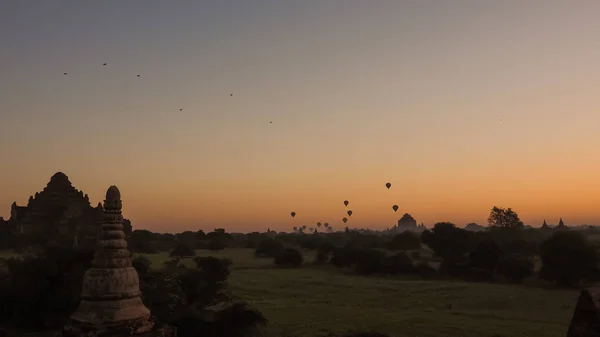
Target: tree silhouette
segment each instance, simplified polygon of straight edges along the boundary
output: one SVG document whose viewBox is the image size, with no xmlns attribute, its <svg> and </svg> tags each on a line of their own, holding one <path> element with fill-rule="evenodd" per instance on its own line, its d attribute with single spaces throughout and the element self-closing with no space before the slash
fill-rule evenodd
<svg viewBox="0 0 600 337">
<path fill-rule="evenodd" d="M 491 210 L 488 219 L 488 224 L 490 227 L 507 228 L 515 229 L 524 227 L 523 222 L 519 218 L 518 214 L 510 208 L 501 208 L 494 206 Z"/>
</svg>

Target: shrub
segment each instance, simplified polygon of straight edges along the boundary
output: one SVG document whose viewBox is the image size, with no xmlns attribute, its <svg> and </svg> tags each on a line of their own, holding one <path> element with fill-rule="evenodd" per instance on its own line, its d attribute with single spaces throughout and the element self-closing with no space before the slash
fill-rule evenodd
<svg viewBox="0 0 600 337">
<path fill-rule="evenodd" d="M 598 258 L 596 254 L 596 249 L 587 239 L 584 235 L 578 232 L 570 231 L 558 231 L 540 245 L 540 250 L 542 262 L 542 267 L 540 271 L 540 277 L 547 280 L 556 282 L 557 284 L 565 286 L 573 286 L 578 284 L 584 279 L 595 275 L 597 271 Z"/>
<path fill-rule="evenodd" d="M 385 253 L 381 251 L 374 249 L 361 249 L 356 252 L 356 263 L 355 270 L 357 273 L 367 275 L 376 273 L 381 272 L 384 258 L 385 258 Z"/>
<path fill-rule="evenodd" d="M 140 278 L 143 278 L 151 269 L 151 262 L 147 257 L 143 256 L 138 256 L 133 259 L 132 260 L 132 266 L 136 269 L 138 273 Z"/>
<path fill-rule="evenodd" d="M 2 301 L 0 308 L 0 323 L 11 325 L 18 328 L 39 329 L 50 329 L 59 328 L 67 322 L 69 316 L 78 306 L 83 276 L 86 270 L 90 267 L 93 256 L 93 250 L 53 247 L 47 249 L 42 256 L 19 259 L 8 259 L 7 264 L 8 274 L 0 280 L 0 297 Z"/>
<path fill-rule="evenodd" d="M 530 277 L 533 273 L 534 266 L 532 262 L 526 257 L 521 255 L 515 254 L 511 254 L 502 257 L 499 262 L 497 268 L 496 272 L 511 281 L 518 283 L 522 282 L 525 278 Z"/>
<path fill-rule="evenodd" d="M 212 251 L 217 251 L 224 250 L 226 246 L 224 240 L 219 238 L 215 238 L 211 240 L 210 240 L 207 248 Z"/>
<path fill-rule="evenodd" d="M 186 244 L 178 244 L 170 253 L 171 258 L 172 257 L 179 257 L 179 258 L 195 256 L 196 254 L 195 250 L 193 248 Z"/>
<path fill-rule="evenodd" d="M 276 265 L 283 266 L 299 267 L 303 262 L 303 257 L 300 251 L 296 249 L 292 248 L 285 248 L 280 254 L 276 256 L 274 262 Z"/>
<path fill-rule="evenodd" d="M 257 248 L 255 252 L 255 257 L 269 257 L 273 258 L 279 255 L 284 249 L 283 244 L 273 239 L 266 239 L 261 241 Z"/>
<path fill-rule="evenodd" d="M 437 271 L 436 269 L 430 266 L 427 262 L 423 261 L 419 263 L 415 266 L 415 268 L 416 272 L 424 279 L 432 279 L 436 277 Z"/>
<path fill-rule="evenodd" d="M 486 240 L 479 243 L 475 249 L 469 255 L 469 267 L 484 270 L 491 273 L 495 270 L 499 260 L 502 253 L 499 247 L 494 241 L 490 240 Z"/>
<path fill-rule="evenodd" d="M 390 256 L 384 257 L 381 264 L 381 268 L 380 272 L 393 275 L 407 273 L 411 273 L 415 271 L 412 260 L 405 252 L 401 252 Z"/>
<path fill-rule="evenodd" d="M 131 252 L 147 254 L 153 254 L 158 253 L 158 250 L 149 242 L 145 240 L 137 238 L 131 238 L 127 240 L 128 242 L 128 247 Z"/>
<path fill-rule="evenodd" d="M 203 271 L 211 280 L 224 281 L 226 280 L 230 273 L 229 269 L 233 262 L 229 259 L 223 258 L 220 259 L 215 257 L 210 256 L 208 257 L 199 257 L 193 258 L 197 268 Z"/>
<path fill-rule="evenodd" d="M 316 263 L 324 263 L 328 262 L 330 258 L 332 253 L 335 249 L 335 247 L 331 242 L 327 241 L 325 242 L 319 246 L 316 257 Z"/>
<path fill-rule="evenodd" d="M 421 248 L 421 240 L 418 235 L 408 230 L 394 236 L 392 240 L 389 244 L 389 248 L 392 250 L 404 250 L 402 251 L 411 250 L 415 250 Z"/>
</svg>

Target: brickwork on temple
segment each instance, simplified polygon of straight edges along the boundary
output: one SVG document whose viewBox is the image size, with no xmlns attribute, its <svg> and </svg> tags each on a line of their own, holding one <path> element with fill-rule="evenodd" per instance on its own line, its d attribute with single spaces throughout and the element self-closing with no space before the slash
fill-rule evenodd
<svg viewBox="0 0 600 337">
<path fill-rule="evenodd" d="M 132 266 L 131 255 L 128 249 L 123 230 L 122 205 L 120 193 L 116 186 L 112 186 L 108 189 L 104 203 L 104 222 L 101 227 L 97 248 L 91 268 L 85 273 L 81 295 L 81 301 L 77 310 L 72 314 L 70 323 L 63 330 L 63 336 L 81 337 L 86 336 L 110 336 L 114 337 L 127 336 L 154 336 L 175 337 L 175 330 L 167 327 L 156 328 L 150 316 L 150 310 L 142 303 L 138 273 Z"/>
</svg>

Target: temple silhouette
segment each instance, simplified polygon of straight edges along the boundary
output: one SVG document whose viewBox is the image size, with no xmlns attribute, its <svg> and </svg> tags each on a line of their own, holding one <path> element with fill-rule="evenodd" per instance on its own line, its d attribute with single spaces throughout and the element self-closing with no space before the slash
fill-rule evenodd
<svg viewBox="0 0 600 337">
<path fill-rule="evenodd" d="M 27 206 L 19 206 L 15 201 L 11 206 L 10 218 L 6 220 L 0 218 L 0 232 L 26 236 L 44 236 L 49 241 L 59 243 L 68 243 L 76 245 L 80 243 L 87 244 L 94 244 L 103 220 L 103 208 L 100 202 L 94 207 L 90 202 L 89 196 L 81 190 L 75 188 L 64 173 L 58 172 L 53 175 L 45 188 L 29 197 Z M 131 234 L 131 224 L 129 220 L 124 220 L 124 230 L 126 234 Z"/>
</svg>

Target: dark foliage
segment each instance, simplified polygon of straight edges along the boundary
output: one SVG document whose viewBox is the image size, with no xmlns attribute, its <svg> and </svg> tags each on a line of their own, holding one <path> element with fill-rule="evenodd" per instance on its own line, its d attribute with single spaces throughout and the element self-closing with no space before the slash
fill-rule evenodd
<svg viewBox="0 0 600 337">
<path fill-rule="evenodd" d="M 540 271 L 540 277 L 547 280 L 555 282 L 559 285 L 564 286 L 577 286 L 582 280 L 593 277 L 598 274 L 598 259 L 596 249 L 587 239 L 582 233 L 571 231 L 557 231 L 550 238 L 541 244 L 540 249 L 542 263 L 542 267 Z"/>
<path fill-rule="evenodd" d="M 179 257 L 179 258 L 195 256 L 196 254 L 195 250 L 190 246 L 186 244 L 182 243 L 178 244 L 177 244 L 175 248 L 170 252 L 170 256 L 173 257 Z"/>
<path fill-rule="evenodd" d="M 525 278 L 529 277 L 533 274 L 534 266 L 532 262 L 525 256 L 517 254 L 509 254 L 501 257 L 498 263 L 496 271 L 498 274 L 503 276 L 507 279 L 513 282 L 517 283 L 521 283 Z"/>
<path fill-rule="evenodd" d="M 330 261 L 334 266 L 341 268 L 345 268 L 352 267 L 356 262 L 356 249 L 347 245 L 347 246 L 339 248 L 334 249 L 331 256 Z"/>
<path fill-rule="evenodd" d="M 377 273 L 382 271 L 383 261 L 385 257 L 385 253 L 381 251 L 373 249 L 361 249 L 356 252 L 356 260 L 355 271 L 360 274 L 364 274 L 367 275 Z"/>
<path fill-rule="evenodd" d="M 444 222 L 435 224 L 433 229 L 422 232 L 421 237 L 422 242 L 432 249 L 437 256 L 447 260 L 459 261 L 464 260 L 466 254 L 474 249 L 477 243 L 477 241 L 474 233 L 458 228 L 452 223 Z"/>
<path fill-rule="evenodd" d="M 524 226 L 523 222 L 520 220 L 518 215 L 515 211 L 510 208 L 501 208 L 494 206 L 491 210 L 488 219 L 488 224 L 490 227 L 509 228 L 514 228 L 512 229 L 521 228 Z"/>
<path fill-rule="evenodd" d="M 8 273 L 0 282 L 0 297 L 2 301 L 0 316 L 0 324 L 14 326 L 18 328 L 35 330 L 60 328 L 65 324 L 69 316 L 77 307 L 84 273 L 86 269 L 90 267 L 93 256 L 93 251 L 85 249 L 78 249 L 53 247 L 47 249 L 43 257 L 27 257 L 22 260 L 16 259 L 7 260 Z"/>
<path fill-rule="evenodd" d="M 420 260 L 421 256 L 420 252 L 416 251 L 414 251 L 410 253 L 410 255 L 413 260 Z"/>
<path fill-rule="evenodd" d="M 411 250 L 415 250 L 421 248 L 421 240 L 418 235 L 410 231 L 405 231 L 401 233 L 394 236 L 390 242 L 388 248 L 391 250 L 404 250 L 402 251 Z"/>
<path fill-rule="evenodd" d="M 132 266 L 136 269 L 138 273 L 140 278 L 144 277 L 150 272 L 151 268 L 151 261 L 147 258 L 144 256 L 139 256 L 133 259 L 132 260 Z"/>
<path fill-rule="evenodd" d="M 495 270 L 501 255 L 502 255 L 502 252 L 496 243 L 492 240 L 486 240 L 480 242 L 477 246 L 474 251 L 469 254 L 469 266 L 472 268 L 484 270 L 492 274 Z"/>
<path fill-rule="evenodd" d="M 269 257 L 273 258 L 279 255 L 284 249 L 284 247 L 282 243 L 273 239 L 266 239 L 261 241 L 257 248 L 255 252 L 255 257 Z"/>
<path fill-rule="evenodd" d="M 421 261 L 415 265 L 415 271 L 419 274 L 421 278 L 428 280 L 430 279 L 434 279 L 437 275 L 437 270 L 429 265 L 426 261 Z"/>
<path fill-rule="evenodd" d="M 220 259 L 215 257 L 208 257 L 198 257 L 194 258 L 194 260 L 196 267 L 204 272 L 207 278 L 216 282 L 224 282 L 228 277 L 230 272 L 229 269 L 233 262 L 229 259 L 224 258 Z"/>
<path fill-rule="evenodd" d="M 327 241 L 325 241 L 318 248 L 315 262 L 318 263 L 327 263 L 331 257 L 331 255 L 335 249 L 335 247 L 331 242 Z"/>
<path fill-rule="evenodd" d="M 412 260 L 405 252 L 401 252 L 393 255 L 389 256 L 383 258 L 379 272 L 381 273 L 393 275 L 411 273 L 415 272 L 415 268 Z"/>
<path fill-rule="evenodd" d="M 220 238 L 213 238 L 215 239 L 211 239 L 208 244 L 208 250 L 214 251 L 218 251 L 223 250 L 226 248 L 225 240 L 224 240 Z"/>
<path fill-rule="evenodd" d="M 292 248 L 285 248 L 282 252 L 275 257 L 274 263 L 279 266 L 283 266 L 298 267 L 302 265 L 303 261 L 303 257 L 300 251 L 296 249 Z"/>
</svg>

